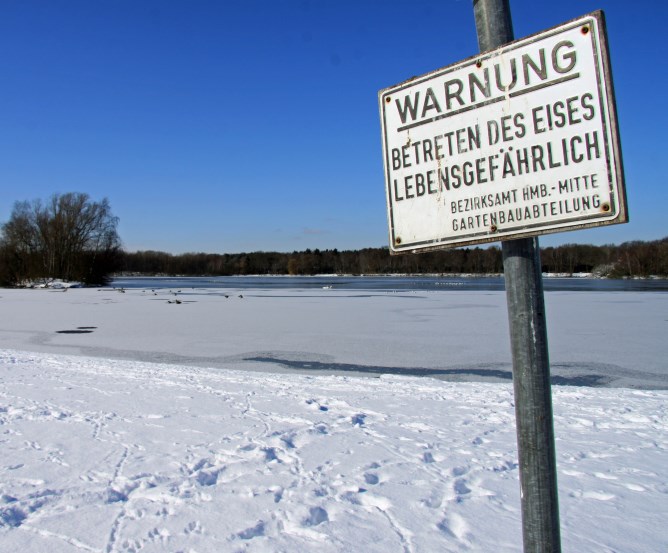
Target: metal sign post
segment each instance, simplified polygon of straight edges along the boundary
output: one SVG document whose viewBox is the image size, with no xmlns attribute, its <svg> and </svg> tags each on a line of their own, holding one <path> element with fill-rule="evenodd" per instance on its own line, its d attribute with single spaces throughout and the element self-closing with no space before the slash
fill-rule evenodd
<svg viewBox="0 0 668 553">
<path fill-rule="evenodd" d="M 561 552 L 555 446 L 545 310 L 538 238 L 529 238 L 503 242 L 503 258 L 513 365 L 513 377 L 519 462 L 524 552 Z"/>
<path fill-rule="evenodd" d="M 520 477 L 524 552 L 561 552 L 555 447 L 546 322 L 539 246 L 537 237 L 505 241 L 502 246 L 513 364 L 513 374 Z M 479 45 L 481 53 L 498 47 L 514 39 L 508 0 L 474 0 L 474 12 Z"/>
<path fill-rule="evenodd" d="M 411 253 L 503 240 L 503 257 L 513 363 L 513 377 L 519 457 L 524 551 L 528 553 L 557 553 L 561 551 L 554 432 L 545 310 L 538 235 L 628 222 L 626 196 L 603 12 L 595 12 L 514 42 L 509 0 L 473 0 L 480 53 L 476 56 L 379 91 L 379 100 L 391 254 Z"/>
</svg>

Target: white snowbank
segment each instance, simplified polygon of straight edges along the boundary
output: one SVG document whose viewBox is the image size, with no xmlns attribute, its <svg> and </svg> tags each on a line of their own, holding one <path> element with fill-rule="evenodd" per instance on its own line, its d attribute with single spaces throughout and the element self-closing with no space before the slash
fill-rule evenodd
<svg viewBox="0 0 668 553">
<path fill-rule="evenodd" d="M 4 551 L 93 552 L 352 551 L 402 552 L 441 551 L 521 551 L 521 522 L 512 387 L 509 383 L 452 382 L 392 375 L 372 379 L 339 375 L 347 370 L 470 368 L 468 373 L 439 373 L 440 378 L 503 380 L 508 347 L 503 294 L 451 292 L 427 294 L 341 294 L 331 290 L 252 292 L 182 291 L 175 296 L 159 292 L 73 289 L 66 293 L 43 290 L 0 290 L 0 548 Z M 662 552 L 668 547 L 664 526 L 668 510 L 668 391 L 557 386 L 553 387 L 563 549 L 574 552 Z M 571 367 L 580 378 L 609 366 L 619 374 L 611 385 L 666 382 L 665 294 L 548 294 L 553 359 Z M 316 376 L 278 373 L 288 369 L 336 376 Z"/>
</svg>

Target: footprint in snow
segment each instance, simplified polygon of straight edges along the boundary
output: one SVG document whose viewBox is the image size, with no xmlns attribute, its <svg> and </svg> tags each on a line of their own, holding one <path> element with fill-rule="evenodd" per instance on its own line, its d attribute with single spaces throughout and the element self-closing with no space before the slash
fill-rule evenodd
<svg viewBox="0 0 668 553">
<path fill-rule="evenodd" d="M 468 472 L 468 467 L 464 466 L 457 466 L 459 467 L 454 467 L 452 470 L 452 475 L 456 477 L 461 476 L 462 476 Z"/>
<path fill-rule="evenodd" d="M 262 450 L 265 456 L 265 462 L 279 461 L 276 448 L 272 447 L 267 447 Z"/>
<path fill-rule="evenodd" d="M 309 515 L 303 522 L 303 526 L 308 527 L 312 527 L 329 521 L 329 519 L 327 511 L 321 507 L 312 507 L 309 511 Z"/>
<path fill-rule="evenodd" d="M 313 399 L 307 399 L 305 403 L 311 406 L 316 407 L 321 411 L 326 412 L 329 410 L 329 406 L 320 404 L 317 400 Z"/>
<path fill-rule="evenodd" d="M 427 451 L 423 453 L 422 458 L 423 463 L 429 464 L 435 462 L 433 455 L 430 451 Z"/>
<path fill-rule="evenodd" d="M 320 423 L 322 424 L 317 424 L 312 427 L 309 431 L 310 434 L 319 434 L 324 435 L 329 433 L 327 425 Z"/>
<path fill-rule="evenodd" d="M 170 532 L 165 528 L 158 528 L 156 527 L 148 532 L 148 537 L 153 541 L 159 541 L 164 542 L 168 540 L 171 536 Z"/>
<path fill-rule="evenodd" d="M 143 543 L 137 539 L 129 540 L 125 539 L 121 544 L 121 548 L 122 546 L 124 552 L 131 553 L 138 553 L 143 547 Z"/>
<path fill-rule="evenodd" d="M 0 509 L 0 527 L 7 526 L 11 528 L 16 528 L 20 526 L 27 517 L 27 515 L 23 510 L 16 506 L 11 506 L 4 508 Z"/>
<path fill-rule="evenodd" d="M 461 501 L 462 497 L 471 493 L 471 489 L 467 485 L 464 479 L 455 480 L 453 488 L 457 495 L 457 501 Z"/>
<path fill-rule="evenodd" d="M 351 421 L 353 426 L 364 426 L 365 422 L 366 416 L 365 414 L 357 414 L 351 417 Z"/>
<path fill-rule="evenodd" d="M 379 478 L 376 474 L 369 472 L 368 472 L 364 474 L 364 479 L 366 484 L 371 485 L 375 485 L 379 483 Z"/>
<path fill-rule="evenodd" d="M 194 534 L 202 534 L 203 532 L 203 528 L 200 522 L 198 521 L 192 521 L 184 528 L 183 533 L 183 534 L 187 535 Z"/>
<path fill-rule="evenodd" d="M 283 496 L 284 490 L 282 487 L 278 486 L 272 486 L 274 487 L 268 489 L 267 491 L 272 494 L 274 499 L 274 503 L 278 503 L 282 500 Z"/>
<path fill-rule="evenodd" d="M 128 496 L 124 492 L 112 488 L 108 488 L 103 495 L 104 495 L 103 501 L 106 504 L 120 503 L 128 501 Z"/>
<path fill-rule="evenodd" d="M 456 513 L 452 513 L 437 524 L 438 529 L 445 534 L 456 539 L 463 544 L 469 546 L 471 537 L 470 531 L 465 519 Z"/>
<path fill-rule="evenodd" d="M 254 526 L 246 529 L 238 533 L 236 536 L 243 540 L 250 540 L 256 537 L 264 536 L 265 530 L 265 523 L 262 521 L 260 521 Z"/>
<path fill-rule="evenodd" d="M 280 436 L 280 441 L 284 444 L 286 448 L 291 449 L 297 448 L 294 442 L 294 441 L 296 434 L 297 433 L 291 432 L 290 433 L 286 433 Z"/>
<path fill-rule="evenodd" d="M 202 486 L 213 486 L 217 484 L 218 478 L 221 470 L 210 470 L 206 469 L 198 472 L 196 478 L 197 482 Z"/>
</svg>

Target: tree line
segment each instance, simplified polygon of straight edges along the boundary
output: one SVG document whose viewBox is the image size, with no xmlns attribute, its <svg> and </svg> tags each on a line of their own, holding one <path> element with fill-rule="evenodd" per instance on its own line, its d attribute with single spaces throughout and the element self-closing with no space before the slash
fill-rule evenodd
<svg viewBox="0 0 668 553">
<path fill-rule="evenodd" d="M 108 200 L 94 201 L 85 193 L 54 194 L 48 201 L 16 202 L 9 221 L 0 226 L 0 286 L 23 285 L 49 279 L 59 279 L 93 285 L 106 284 L 115 273 L 150 275 L 304 275 L 327 274 L 499 274 L 503 272 L 502 252 L 498 246 L 450 249 L 410 255 L 390 256 L 388 248 L 366 248 L 358 250 L 310 249 L 288 253 L 262 251 L 232 254 L 188 253 L 178 255 L 157 251 L 123 252 L 117 230 L 118 218 L 113 216 Z M 659 240 L 647 242 L 636 241 L 615 245 L 598 246 L 574 244 L 541 248 L 542 272 L 565 274 L 592 273 L 602 277 L 621 278 L 627 277 L 668 276 L 668 237 Z"/>
<path fill-rule="evenodd" d="M 9 286 L 23 285 L 49 279 L 58 279 L 81 282 L 87 284 L 103 284 L 108 282 L 111 274 L 121 268 L 121 243 L 117 232 L 118 218 L 113 216 L 108 199 L 94 201 L 85 193 L 54 194 L 50 199 L 44 202 L 40 200 L 15 202 L 10 219 L 0 227 L 0 285 Z"/>
<path fill-rule="evenodd" d="M 502 248 L 495 246 L 441 250 L 411 255 L 390 256 L 388 248 L 366 248 L 358 250 L 310 249 L 290 253 L 268 252 L 257 252 L 230 254 L 190 253 L 175 255 L 158 251 L 125 252 L 121 253 L 123 272 L 130 274 L 155 275 L 217 275 L 221 276 L 242 275 L 304 275 L 327 274 L 499 274 L 503 272 Z M 541 249 L 542 272 L 566 274 L 590 273 L 609 278 L 668 276 L 668 237 L 660 240 L 647 242 L 637 241 L 602 246 L 571 244 Z"/>
</svg>

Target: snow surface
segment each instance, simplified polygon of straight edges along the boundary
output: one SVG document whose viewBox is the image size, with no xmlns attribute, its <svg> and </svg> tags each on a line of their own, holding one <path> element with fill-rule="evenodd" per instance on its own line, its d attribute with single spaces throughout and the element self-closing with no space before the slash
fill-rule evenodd
<svg viewBox="0 0 668 553">
<path fill-rule="evenodd" d="M 522 551 L 521 522 L 513 399 L 504 294 L 495 292 L 341 293 L 334 290 L 183 290 L 0 290 L 0 550 L 37 552 L 175 552 L 298 551 L 341 552 Z M 664 552 L 668 550 L 668 390 L 668 293 L 547 293 L 552 373 L 571 386 L 553 386 L 563 551 L 575 552 Z"/>
</svg>

